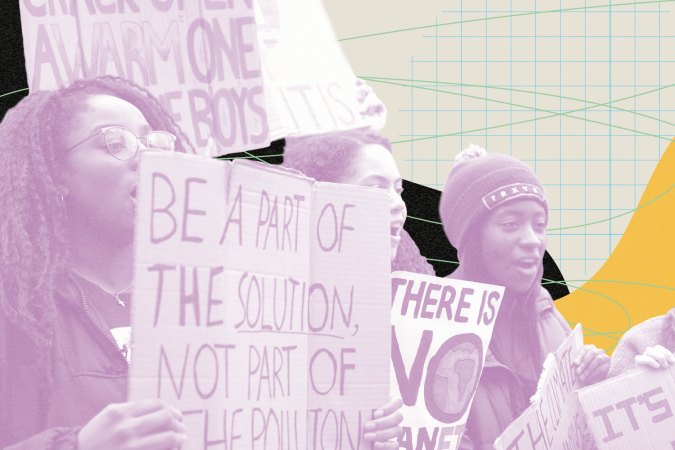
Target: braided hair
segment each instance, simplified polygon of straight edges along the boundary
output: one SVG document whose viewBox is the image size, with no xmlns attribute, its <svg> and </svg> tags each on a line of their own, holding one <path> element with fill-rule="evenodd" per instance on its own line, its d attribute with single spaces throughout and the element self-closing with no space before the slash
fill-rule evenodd
<svg viewBox="0 0 675 450">
<path fill-rule="evenodd" d="M 24 333 L 37 352 L 36 366 L 45 369 L 48 381 L 55 313 L 54 293 L 57 287 L 64 282 L 67 273 L 68 245 L 66 238 L 66 214 L 58 181 L 58 176 L 64 164 L 64 147 L 61 134 L 69 127 L 74 116 L 83 110 L 84 103 L 91 95 L 110 95 L 123 99 L 136 106 L 143 114 L 153 129 L 167 131 L 177 136 L 176 151 L 194 152 L 187 138 L 157 100 L 149 92 L 130 82 L 116 77 L 102 77 L 94 79 L 77 81 L 69 86 L 53 92 L 32 92 L 7 113 L 0 125 L 0 166 L 0 235 L 0 317 Z"/>
</svg>

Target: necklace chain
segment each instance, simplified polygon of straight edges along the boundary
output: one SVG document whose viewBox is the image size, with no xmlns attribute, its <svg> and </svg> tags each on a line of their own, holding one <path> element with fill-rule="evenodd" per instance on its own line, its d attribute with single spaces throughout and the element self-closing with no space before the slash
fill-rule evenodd
<svg viewBox="0 0 675 450">
<path fill-rule="evenodd" d="M 134 281 L 133 279 L 126 287 L 121 290 L 116 292 L 108 290 L 102 286 L 98 283 L 85 276 L 81 272 L 74 268 L 71 268 L 71 271 L 79 276 L 85 280 L 95 285 L 108 294 L 114 297 L 114 298 L 119 305 L 126 308 L 126 303 L 119 296 L 126 291 L 133 285 Z"/>
</svg>

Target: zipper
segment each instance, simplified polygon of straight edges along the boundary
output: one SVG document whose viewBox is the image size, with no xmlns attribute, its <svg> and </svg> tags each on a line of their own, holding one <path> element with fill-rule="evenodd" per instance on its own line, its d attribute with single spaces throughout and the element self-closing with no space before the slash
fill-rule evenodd
<svg viewBox="0 0 675 450">
<path fill-rule="evenodd" d="M 118 358 L 121 358 L 124 362 L 127 368 L 129 364 L 126 358 L 126 350 L 121 350 L 118 345 L 115 341 L 99 324 L 94 318 L 91 312 L 85 296 L 84 291 L 77 280 L 75 280 L 75 284 L 76 284 L 81 295 L 81 301 L 85 314 L 89 320 L 90 323 L 100 335 L 104 337 L 113 347 Z"/>
</svg>

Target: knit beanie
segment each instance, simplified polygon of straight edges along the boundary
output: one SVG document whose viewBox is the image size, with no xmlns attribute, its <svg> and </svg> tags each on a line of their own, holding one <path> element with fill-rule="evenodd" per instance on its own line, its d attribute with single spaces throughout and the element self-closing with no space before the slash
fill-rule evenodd
<svg viewBox="0 0 675 450">
<path fill-rule="evenodd" d="M 458 155 L 455 164 L 449 174 L 440 201 L 439 210 L 445 233 L 455 248 L 461 249 L 471 228 L 481 216 L 507 202 L 519 199 L 536 199 L 548 210 L 545 194 L 541 183 L 532 169 L 526 164 L 511 156 L 495 153 L 488 153 L 483 149 L 473 145 Z"/>
</svg>

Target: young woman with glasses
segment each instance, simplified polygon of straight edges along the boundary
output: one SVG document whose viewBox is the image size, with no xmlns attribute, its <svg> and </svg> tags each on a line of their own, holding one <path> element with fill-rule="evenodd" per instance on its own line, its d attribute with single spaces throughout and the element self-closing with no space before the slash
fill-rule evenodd
<svg viewBox="0 0 675 450">
<path fill-rule="evenodd" d="M 130 293 L 133 288 L 132 250 L 138 154 L 142 150 L 185 151 L 191 148 L 186 138 L 149 92 L 114 77 L 77 82 L 57 92 L 33 92 L 7 113 L 0 126 L 1 165 L 0 192 L 0 275 L 0 447 L 15 444 L 18 448 L 175 448 L 182 442 L 184 429 L 179 411 L 158 401 L 126 402 L 127 364 L 124 355 L 130 331 Z"/>
<path fill-rule="evenodd" d="M 290 137 L 286 139 L 286 146 L 284 154 L 284 166 L 294 169 L 316 180 L 338 183 L 380 188 L 390 193 L 390 234 L 392 271 L 401 270 L 425 274 L 434 275 L 433 268 L 421 254 L 415 243 L 410 236 L 403 228 L 407 215 L 407 208 L 402 198 L 403 182 L 398 168 L 391 152 L 391 145 L 387 139 L 369 130 L 352 130 L 302 137 Z M 399 449 L 397 440 L 402 432 L 401 424 L 403 417 L 399 410 L 402 405 L 401 398 L 396 398 L 382 408 L 382 417 L 375 420 L 370 426 L 377 424 L 379 429 L 366 430 L 365 440 L 378 440 L 376 448 Z M 379 99 L 372 104 L 381 104 Z"/>
<path fill-rule="evenodd" d="M 21 449 L 170 449 L 180 447 L 186 438 L 180 410 L 159 401 L 126 401 L 131 292 L 133 288 L 133 245 L 138 157 L 140 151 L 192 151 L 191 144 L 154 97 L 134 84 L 114 77 L 78 81 L 56 92 L 33 92 L 7 113 L 0 126 L 0 326 L 0 448 Z M 385 405 L 365 428 L 365 433 L 377 433 L 383 428 L 390 429 L 390 405 Z M 374 448 L 386 448 L 386 444 L 377 441 Z M 375 435 L 375 441 L 386 440 Z"/>
</svg>

